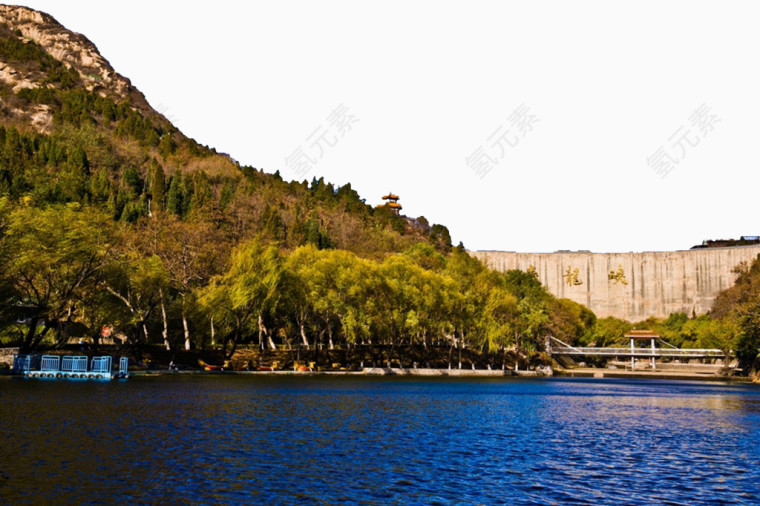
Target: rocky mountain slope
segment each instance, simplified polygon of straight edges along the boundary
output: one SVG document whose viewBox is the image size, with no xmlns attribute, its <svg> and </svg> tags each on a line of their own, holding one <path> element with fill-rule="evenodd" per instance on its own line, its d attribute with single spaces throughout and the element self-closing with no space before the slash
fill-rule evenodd
<svg viewBox="0 0 760 506">
<path fill-rule="evenodd" d="M 117 73 L 99 52 L 94 44 L 83 35 L 69 31 L 49 15 L 26 7 L 16 6 L 0 5 L 0 21 L 5 29 L 5 38 L 14 35 L 19 39 L 34 42 L 54 59 L 63 64 L 66 68 L 75 70 L 81 78 L 81 84 L 86 90 L 117 101 L 127 99 L 131 105 L 142 113 L 156 117 L 161 116 L 152 109 L 141 92 L 133 87 L 129 79 Z M 44 71 L 17 60 L 0 62 L 0 81 L 15 93 L 24 88 L 39 88 L 46 77 Z M 32 123 L 41 133 L 50 133 L 52 121 L 50 113 L 44 110 L 36 110 L 36 116 L 32 118 Z M 26 110 L 13 108 L 10 113 L 21 119 L 30 119 Z"/>
<path fill-rule="evenodd" d="M 351 250 L 363 255 L 381 256 L 419 241 L 430 241 L 445 251 L 451 241 L 444 226 L 430 227 L 426 220 L 403 219 L 385 209 L 374 209 L 347 185 L 339 189 L 321 179 L 308 182 L 284 182 L 280 176 L 240 165 L 232 159 L 183 135 L 175 126 L 150 106 L 144 95 L 116 71 L 85 36 L 69 31 L 49 15 L 24 7 L 0 5 L 0 166 L 0 193 L 13 199 L 28 198 L 39 204 L 76 202 L 97 204 L 108 210 L 114 220 L 135 223 L 162 210 L 182 220 L 212 224 L 230 243 L 260 235 L 291 249 L 305 243 Z"/>
</svg>

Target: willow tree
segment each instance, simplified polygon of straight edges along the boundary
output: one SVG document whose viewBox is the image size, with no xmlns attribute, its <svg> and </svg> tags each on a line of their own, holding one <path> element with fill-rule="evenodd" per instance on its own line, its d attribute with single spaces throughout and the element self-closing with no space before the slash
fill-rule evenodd
<svg viewBox="0 0 760 506">
<path fill-rule="evenodd" d="M 458 306 L 454 312 L 455 332 L 453 342 L 458 349 L 459 358 L 457 367 L 461 368 L 462 349 L 477 330 L 477 324 L 480 313 L 485 304 L 485 298 L 487 294 L 486 288 L 489 282 L 489 270 L 477 259 L 471 256 L 462 250 L 455 248 L 448 259 L 444 273 L 453 279 L 457 284 L 462 297 L 458 300 Z"/>
<path fill-rule="evenodd" d="M 231 357 L 238 342 L 257 325 L 260 348 L 264 345 L 262 336 L 266 335 L 268 345 L 274 349 L 275 345 L 264 323 L 264 315 L 274 311 L 278 304 L 282 279 L 282 260 L 276 247 L 262 244 L 259 240 L 253 240 L 238 246 L 233 250 L 229 269 L 223 274 L 212 278 L 210 283 L 199 291 L 199 301 L 204 308 L 225 331 L 224 349 L 231 345 L 229 353 Z"/>
<path fill-rule="evenodd" d="M 426 348 L 429 338 L 452 332 L 454 327 L 455 307 L 461 306 L 461 299 L 454 279 L 423 268 L 406 255 L 394 255 L 385 259 L 380 266 L 379 274 L 387 293 L 387 305 L 384 309 L 387 335 L 393 340 L 394 335 L 400 341 L 406 339 L 410 344 L 421 343 Z"/>
<path fill-rule="evenodd" d="M 104 287 L 114 298 L 120 302 L 126 314 L 116 325 L 123 328 L 135 344 L 151 342 L 147 323 L 157 307 L 161 307 L 162 295 L 169 284 L 169 274 L 160 258 L 155 255 L 146 256 L 135 250 L 121 251 L 116 261 L 110 265 L 104 283 Z M 163 332 L 163 343 L 167 350 L 170 349 L 167 333 Z"/>
<path fill-rule="evenodd" d="M 4 308 L 18 313 L 29 324 L 20 348 L 26 351 L 36 348 L 52 329 L 60 339 L 65 339 L 67 327 L 76 320 L 82 310 L 82 302 L 90 292 L 96 290 L 104 268 L 112 257 L 113 225 L 105 215 L 95 209 L 72 204 L 42 209 L 27 205 L 6 213 L 0 256 L 4 259 L 1 277 L 5 286 L 9 288 L 3 301 Z"/>
<path fill-rule="evenodd" d="M 515 333 L 520 315 L 518 305 L 517 298 L 505 289 L 498 287 L 491 287 L 488 292 L 483 309 L 480 316 L 479 327 L 479 343 L 482 351 L 491 352 L 502 351 L 502 369 L 505 369 L 506 355 L 509 347 L 515 345 Z"/>
<path fill-rule="evenodd" d="M 372 288 L 375 277 L 373 262 L 358 257 L 351 252 L 340 250 L 320 250 L 313 256 L 313 262 L 305 266 L 301 271 L 306 297 L 313 311 L 319 331 L 318 344 L 326 334 L 329 350 L 334 348 L 336 334 L 341 330 L 348 342 L 354 342 L 369 338 L 371 325 L 374 293 Z"/>
<path fill-rule="evenodd" d="M 306 289 L 310 266 L 314 263 L 319 255 L 319 250 L 310 244 L 295 249 L 284 261 L 283 268 L 283 293 L 281 309 L 290 316 L 297 327 L 304 347 L 310 348 L 310 344 L 306 329 L 311 327 L 314 311 Z"/>
</svg>

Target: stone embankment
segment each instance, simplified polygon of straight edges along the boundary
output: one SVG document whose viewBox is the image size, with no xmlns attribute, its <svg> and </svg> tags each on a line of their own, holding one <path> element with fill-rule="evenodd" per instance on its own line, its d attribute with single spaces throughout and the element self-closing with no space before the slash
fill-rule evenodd
<svg viewBox="0 0 760 506">
<path fill-rule="evenodd" d="M 553 371 L 551 367 L 546 367 L 533 370 L 527 370 L 523 371 L 519 370 L 507 369 L 503 370 L 499 369 L 444 369 L 422 368 L 366 368 L 362 371 L 364 375 L 379 376 L 416 376 L 439 377 L 493 377 L 516 376 L 553 376 Z"/>
<path fill-rule="evenodd" d="M 650 379 L 680 381 L 690 380 L 724 382 L 731 382 L 746 383 L 752 381 L 745 376 L 728 376 L 716 373 L 711 373 L 700 371 L 690 371 L 684 370 L 680 371 L 668 370 L 617 370 L 594 368 L 574 368 L 572 369 L 555 369 L 555 376 L 560 377 L 585 378 L 637 379 Z"/>
<path fill-rule="evenodd" d="M 13 365 L 13 355 L 18 354 L 19 348 L 0 348 L 0 368 L 6 366 L 10 369 Z"/>
</svg>

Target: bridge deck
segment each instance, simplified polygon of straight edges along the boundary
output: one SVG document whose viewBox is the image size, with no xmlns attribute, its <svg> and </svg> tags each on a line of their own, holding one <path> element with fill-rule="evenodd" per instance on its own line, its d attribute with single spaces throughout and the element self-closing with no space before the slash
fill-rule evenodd
<svg viewBox="0 0 760 506">
<path fill-rule="evenodd" d="M 549 352 L 554 355 L 575 355 L 580 356 L 584 355 L 653 358 L 725 358 L 725 354 L 722 350 L 714 349 L 679 349 L 657 348 L 653 350 L 650 348 L 635 348 L 632 352 L 630 347 L 624 348 L 584 347 L 561 347 L 553 346 Z"/>
</svg>

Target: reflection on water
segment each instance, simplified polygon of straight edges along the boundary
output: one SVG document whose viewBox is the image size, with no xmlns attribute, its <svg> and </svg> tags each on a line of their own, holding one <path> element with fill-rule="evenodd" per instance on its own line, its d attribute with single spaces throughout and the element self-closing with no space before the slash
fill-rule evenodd
<svg viewBox="0 0 760 506">
<path fill-rule="evenodd" d="M 327 503 L 551 503 L 584 502 L 757 503 L 760 483 L 760 389 L 753 387 L 674 382 L 606 380 L 455 380 L 209 376 L 173 376 L 104 383 L 1 379 L 0 386 L 2 445 L 0 449 L 0 502 L 109 503 L 117 500 L 157 504 L 191 502 L 231 503 L 282 502 Z"/>
</svg>

